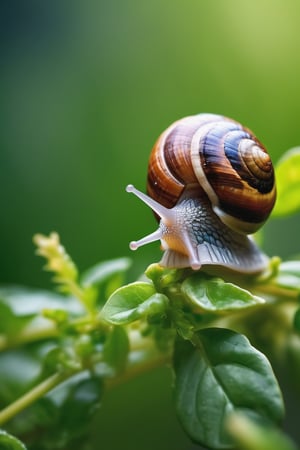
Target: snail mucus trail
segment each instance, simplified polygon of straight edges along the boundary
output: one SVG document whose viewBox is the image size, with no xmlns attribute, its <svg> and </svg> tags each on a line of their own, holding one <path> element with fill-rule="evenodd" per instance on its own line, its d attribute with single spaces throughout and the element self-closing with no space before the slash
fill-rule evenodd
<svg viewBox="0 0 300 450">
<path fill-rule="evenodd" d="M 160 239 L 164 252 L 160 264 L 167 267 L 190 267 L 195 270 L 212 266 L 220 266 L 240 273 L 255 274 L 262 272 L 267 266 L 268 258 L 258 247 L 250 235 L 259 229 L 267 219 L 275 203 L 276 191 L 273 166 L 269 155 L 263 145 L 250 130 L 232 119 L 213 114 L 199 114 L 178 120 L 163 132 L 152 149 L 149 161 L 148 172 L 147 195 L 138 190 L 132 185 L 128 185 L 126 191 L 134 194 L 152 209 L 160 221 L 158 229 L 146 237 L 130 243 L 130 248 L 134 250 L 143 245 Z"/>
</svg>

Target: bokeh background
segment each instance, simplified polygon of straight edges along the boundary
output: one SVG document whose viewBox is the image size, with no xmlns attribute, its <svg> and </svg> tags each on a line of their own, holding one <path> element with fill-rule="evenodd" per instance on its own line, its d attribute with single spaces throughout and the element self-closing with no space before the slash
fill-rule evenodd
<svg viewBox="0 0 300 450">
<path fill-rule="evenodd" d="M 299 122 L 300 112 L 300 4 L 298 0 L 226 0 L 220 1 L 198 0 L 181 1 L 100 0 L 0 1 L 1 70 L 0 75 L 0 193 L 1 203 L 0 236 L 1 261 L 0 282 L 49 287 L 49 275 L 41 272 L 42 261 L 33 255 L 32 235 L 37 232 L 58 231 L 65 246 L 82 270 L 99 261 L 126 255 L 134 258 L 133 273 L 140 273 L 147 265 L 160 257 L 159 245 L 153 244 L 131 255 L 127 243 L 152 231 L 156 225 L 151 212 L 135 198 L 125 193 L 125 187 L 129 182 L 144 190 L 149 152 L 158 135 L 173 121 L 183 116 L 200 112 L 220 113 L 234 118 L 252 129 L 267 147 L 275 163 L 287 149 L 300 144 Z M 122 442 L 123 448 L 138 449 L 193 449 L 177 423 L 172 407 L 171 374 L 162 368 L 108 394 L 94 424 L 95 448 L 119 449 Z M 269 221 L 264 231 L 264 247 L 269 254 L 292 255 L 299 247 L 299 217 L 291 219 Z M 298 438 L 295 428 L 292 433 Z"/>
</svg>

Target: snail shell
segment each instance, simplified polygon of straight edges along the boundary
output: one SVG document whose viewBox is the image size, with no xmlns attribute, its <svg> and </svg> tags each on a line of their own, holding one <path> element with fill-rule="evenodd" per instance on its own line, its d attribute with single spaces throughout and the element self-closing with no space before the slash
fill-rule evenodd
<svg viewBox="0 0 300 450">
<path fill-rule="evenodd" d="M 181 119 L 170 126 L 158 139 L 151 152 L 148 169 L 147 196 L 130 185 L 126 190 L 133 192 L 152 208 L 160 220 L 160 228 L 149 236 L 131 244 L 131 248 L 135 249 L 149 242 L 160 239 L 165 250 L 161 265 L 175 267 L 183 267 L 190 266 L 195 269 L 211 265 L 224 266 L 235 271 L 247 273 L 258 273 L 266 267 L 268 260 L 248 235 L 258 230 L 267 219 L 275 203 L 276 192 L 273 166 L 269 155 L 263 145 L 250 130 L 233 120 L 220 115 L 208 114 L 199 114 Z"/>
</svg>

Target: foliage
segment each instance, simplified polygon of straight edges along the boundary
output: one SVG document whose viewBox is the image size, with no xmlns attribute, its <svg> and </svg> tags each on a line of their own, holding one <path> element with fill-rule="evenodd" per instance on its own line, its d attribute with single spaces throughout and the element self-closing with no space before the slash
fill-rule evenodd
<svg viewBox="0 0 300 450">
<path fill-rule="evenodd" d="M 34 236 L 37 252 L 47 260 L 46 269 L 53 272 L 57 293 L 15 286 L 1 286 L 0 291 L 0 380 L 0 422 L 6 429 L 0 433 L 1 449 L 10 449 L 51 450 L 76 448 L 87 449 L 89 444 L 89 425 L 101 402 L 102 395 L 107 389 L 158 366 L 166 365 L 171 366 L 174 374 L 174 400 L 178 418 L 183 428 L 193 441 L 211 449 L 235 448 L 255 450 L 273 448 L 279 443 L 282 450 L 293 450 L 296 446 L 279 430 L 284 414 L 284 405 L 280 389 L 268 358 L 299 361 L 299 357 L 290 344 L 296 340 L 299 346 L 300 314 L 299 304 L 300 282 L 300 260 L 282 262 L 276 257 L 271 259 L 268 271 L 257 277 L 242 276 L 224 277 L 209 275 L 201 271 L 195 272 L 190 269 L 166 269 L 156 264 L 150 265 L 141 279 L 124 284 L 130 264 L 129 259 L 123 258 L 102 262 L 80 275 L 76 266 L 61 244 L 57 233 L 52 233 L 49 237 L 41 235 Z M 299 202 L 300 152 L 293 150 L 277 166 L 278 182 L 278 202 L 273 217 L 297 212 L 300 208 Z"/>
</svg>

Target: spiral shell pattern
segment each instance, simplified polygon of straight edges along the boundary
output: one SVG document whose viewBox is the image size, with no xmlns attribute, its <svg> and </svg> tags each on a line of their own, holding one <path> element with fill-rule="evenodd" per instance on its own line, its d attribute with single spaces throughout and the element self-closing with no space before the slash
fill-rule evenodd
<svg viewBox="0 0 300 450">
<path fill-rule="evenodd" d="M 250 130 L 233 120 L 220 115 L 208 114 L 200 114 L 181 119 L 169 127 L 158 139 L 151 153 L 149 162 L 147 191 L 150 196 L 169 209 L 178 203 L 182 198 L 187 196 L 189 191 L 194 195 L 197 190 L 206 192 L 214 211 L 224 223 L 234 230 L 247 234 L 256 231 L 268 217 L 275 203 L 276 193 L 273 166 L 269 155 L 263 145 Z"/>
</svg>

